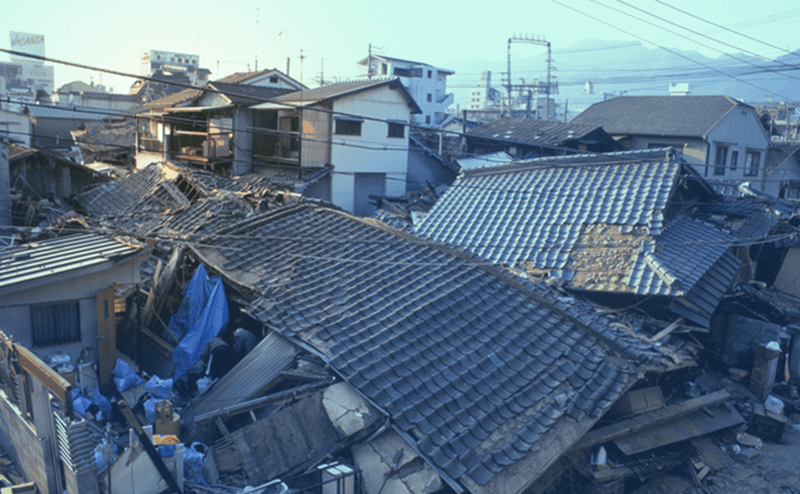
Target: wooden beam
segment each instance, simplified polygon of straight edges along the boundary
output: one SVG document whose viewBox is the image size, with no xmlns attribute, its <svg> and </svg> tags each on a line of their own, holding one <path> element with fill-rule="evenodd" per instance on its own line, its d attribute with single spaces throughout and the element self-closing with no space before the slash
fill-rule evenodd
<svg viewBox="0 0 800 494">
<path fill-rule="evenodd" d="M 650 343 L 654 343 L 658 341 L 664 337 L 668 335 L 680 326 L 684 322 L 684 318 L 679 318 L 648 340 Z"/>
<path fill-rule="evenodd" d="M 64 405 L 68 416 L 72 417 L 72 397 L 71 395 L 72 385 L 58 373 L 45 364 L 29 350 L 20 345 L 14 345 L 19 361 L 21 368 L 32 376 L 43 385 Z"/>
<path fill-rule="evenodd" d="M 160 277 L 157 288 L 154 283 L 153 291 L 155 298 L 155 312 L 159 315 L 161 313 L 166 302 L 166 293 L 171 287 L 173 283 L 179 267 L 183 258 L 184 250 L 184 246 L 178 246 L 173 252 Z"/>
<path fill-rule="evenodd" d="M 698 410 L 705 406 L 711 406 L 724 402 L 730 398 L 730 394 L 724 389 L 713 393 L 660 409 L 642 414 L 590 432 L 578 441 L 573 449 L 584 449 L 606 443 L 651 427 L 675 420 Z"/>
</svg>

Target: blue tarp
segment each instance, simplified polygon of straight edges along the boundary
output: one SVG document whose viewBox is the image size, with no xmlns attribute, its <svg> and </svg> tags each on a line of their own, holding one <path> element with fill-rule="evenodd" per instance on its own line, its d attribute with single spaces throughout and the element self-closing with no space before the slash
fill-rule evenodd
<svg viewBox="0 0 800 494">
<path fill-rule="evenodd" d="M 171 318 L 168 326 L 173 333 L 181 339 L 170 356 L 177 363 L 171 378 L 178 380 L 184 376 L 187 370 L 191 367 L 200 359 L 205 343 L 215 338 L 228 324 L 228 307 L 222 282 L 220 277 L 210 278 L 201 264 L 195 273 L 186 289 L 184 298 L 178 310 Z M 175 342 L 169 335 L 164 335 L 167 341 Z"/>
</svg>

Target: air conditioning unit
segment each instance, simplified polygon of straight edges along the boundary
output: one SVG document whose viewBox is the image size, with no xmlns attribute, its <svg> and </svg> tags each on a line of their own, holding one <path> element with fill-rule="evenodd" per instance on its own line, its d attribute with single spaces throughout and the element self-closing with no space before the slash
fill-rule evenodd
<svg viewBox="0 0 800 494">
<path fill-rule="evenodd" d="M 322 494 L 355 494 L 355 470 L 349 466 L 339 463 L 318 465 L 318 469 L 322 471 Z"/>
</svg>

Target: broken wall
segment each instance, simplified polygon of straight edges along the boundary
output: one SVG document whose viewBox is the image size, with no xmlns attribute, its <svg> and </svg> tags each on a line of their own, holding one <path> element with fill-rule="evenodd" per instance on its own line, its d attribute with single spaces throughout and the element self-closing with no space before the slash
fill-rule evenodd
<svg viewBox="0 0 800 494">
<path fill-rule="evenodd" d="M 751 369 L 755 358 L 755 349 L 758 345 L 780 340 L 781 329 L 780 325 L 757 320 L 737 315 L 728 315 L 727 317 L 716 319 L 713 328 L 714 336 L 720 343 L 722 358 L 728 365 L 744 369 Z"/>
<path fill-rule="evenodd" d="M 39 438 L 33 425 L 22 413 L 5 392 L 5 390 L 0 390 L 0 442 L 0 446 L 9 454 L 28 480 L 35 482 L 42 494 L 57 493 L 53 476 L 53 457 L 50 438 Z"/>
</svg>

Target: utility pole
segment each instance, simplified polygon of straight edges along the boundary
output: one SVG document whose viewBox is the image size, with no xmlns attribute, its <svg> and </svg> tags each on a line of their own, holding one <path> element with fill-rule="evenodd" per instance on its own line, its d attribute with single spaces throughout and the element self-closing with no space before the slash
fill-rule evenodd
<svg viewBox="0 0 800 494">
<path fill-rule="evenodd" d="M 546 99 L 545 112 L 545 119 L 550 118 L 550 106 L 551 84 L 551 66 L 552 62 L 551 51 L 551 44 L 543 38 L 519 35 L 515 35 L 508 39 L 507 50 L 507 85 L 509 112 L 511 111 L 513 101 L 512 90 L 516 87 L 512 85 L 511 70 L 511 47 L 512 43 L 520 43 L 533 44 L 547 47 L 547 66 L 545 92 Z M 519 85 L 520 90 L 524 89 L 525 85 Z"/>
<path fill-rule="evenodd" d="M 303 82 L 303 62 L 306 57 L 304 55 L 304 49 L 300 49 L 300 58 L 299 56 L 300 62 L 300 79 L 301 85 Z"/>
<path fill-rule="evenodd" d="M 372 47 L 370 42 L 368 49 L 368 61 L 367 68 L 368 66 L 367 74 L 367 78 L 370 79 L 372 78 Z"/>
<path fill-rule="evenodd" d="M 255 42 L 255 71 L 258 72 L 258 47 L 259 21 L 259 17 L 260 11 L 259 7 L 256 7 L 256 11 Z"/>
</svg>

